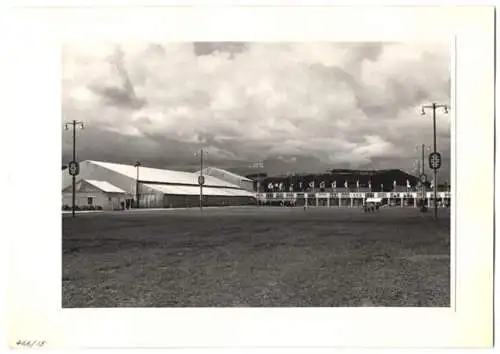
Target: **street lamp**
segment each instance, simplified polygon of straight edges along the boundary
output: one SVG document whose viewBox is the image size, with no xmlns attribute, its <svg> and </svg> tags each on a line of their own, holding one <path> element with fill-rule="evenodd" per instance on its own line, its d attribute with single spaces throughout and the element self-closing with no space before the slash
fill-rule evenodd
<svg viewBox="0 0 500 354">
<path fill-rule="evenodd" d="M 421 157 L 419 160 L 420 165 L 418 169 L 419 173 L 418 177 L 421 183 L 420 194 L 421 192 L 421 203 L 425 203 L 426 195 L 425 184 L 423 180 L 422 182 L 422 177 L 426 176 L 425 175 L 425 154 L 427 151 L 427 156 L 430 152 L 430 147 L 425 145 L 426 144 L 420 144 L 416 146 L 417 152 L 421 153 Z"/>
<path fill-rule="evenodd" d="M 137 160 L 133 167 L 136 167 L 137 171 L 135 172 L 137 173 L 136 178 L 136 208 L 139 208 L 140 204 L 139 199 L 140 201 L 139 186 L 139 168 L 141 165 L 142 164 L 138 161 Z"/>
<path fill-rule="evenodd" d="M 207 152 L 202 149 L 201 149 L 199 153 L 195 153 L 195 155 L 198 154 L 200 155 L 200 175 L 198 179 L 198 182 L 200 186 L 200 201 L 199 199 L 200 207 L 200 211 L 202 211 L 203 207 L 203 186 L 205 182 L 205 179 L 203 173 L 203 162 L 204 154 L 208 154 L 208 152 Z"/>
<path fill-rule="evenodd" d="M 425 109 L 432 109 L 433 117 L 433 150 L 434 156 L 437 152 L 436 143 L 436 109 L 443 108 L 444 113 L 447 114 L 448 112 L 448 105 L 437 104 L 434 102 L 430 105 L 425 105 L 421 107 L 421 115 L 426 115 Z M 434 219 L 438 220 L 437 219 L 437 168 L 433 168 L 434 182 L 433 188 L 434 192 Z"/>
<path fill-rule="evenodd" d="M 66 122 L 64 125 L 64 130 L 68 131 L 70 126 L 72 127 L 73 133 L 73 143 L 72 156 L 72 160 L 71 164 L 76 164 L 76 130 L 79 126 L 83 131 L 84 127 L 83 122 L 75 120 L 74 120 L 70 122 Z M 75 204 L 76 195 L 75 191 L 76 187 L 76 175 L 72 173 L 72 216 L 74 219 L 75 215 Z"/>
<path fill-rule="evenodd" d="M 260 193 L 260 186 L 261 188 L 260 182 L 262 181 L 261 178 L 262 175 L 260 174 L 263 173 L 258 171 L 262 171 L 264 167 L 264 162 L 262 161 L 257 161 L 259 162 L 255 162 L 249 165 L 250 168 L 255 169 L 257 170 L 256 185 L 256 192 L 259 193 Z"/>
</svg>

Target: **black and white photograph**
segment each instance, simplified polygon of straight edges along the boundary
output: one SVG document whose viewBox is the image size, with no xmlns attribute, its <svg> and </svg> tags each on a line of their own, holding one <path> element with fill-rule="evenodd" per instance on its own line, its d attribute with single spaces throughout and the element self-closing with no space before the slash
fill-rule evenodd
<svg viewBox="0 0 500 354">
<path fill-rule="evenodd" d="M 91 6 L 18 7 L 6 21 L 5 76 L 5 166 L 3 238 L 7 240 L 9 347 L 17 349 L 246 349 L 347 349 L 490 348 L 494 342 L 494 275 L 495 135 L 495 8 L 483 6 L 396 6 L 264 5 L 259 0 L 246 5 L 134 4 L 109 7 L 105 1 Z"/>
<path fill-rule="evenodd" d="M 451 44 L 447 42 L 285 42 L 77 43 L 65 44 L 62 53 L 62 294 L 62 307 L 362 307 L 385 306 L 410 307 L 450 307 L 450 298 L 450 143 Z"/>
</svg>

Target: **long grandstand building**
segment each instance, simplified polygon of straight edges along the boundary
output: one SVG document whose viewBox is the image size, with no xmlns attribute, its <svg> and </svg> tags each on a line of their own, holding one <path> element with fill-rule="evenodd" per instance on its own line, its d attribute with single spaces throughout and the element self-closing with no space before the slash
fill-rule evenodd
<svg viewBox="0 0 500 354">
<path fill-rule="evenodd" d="M 423 200 L 425 205 L 429 207 L 434 206 L 434 199 L 433 192 L 424 191 L 420 192 L 416 191 L 412 192 L 343 192 L 323 192 L 307 193 L 297 192 L 257 193 L 258 203 L 262 205 L 274 206 L 281 205 L 288 205 L 292 204 L 296 206 L 317 207 L 359 207 L 364 205 L 371 198 L 377 198 L 381 200 L 381 204 L 390 206 L 409 207 L 417 208 L 419 200 Z M 451 205 L 451 192 L 438 192 L 436 202 L 439 206 L 448 207 Z"/>
<path fill-rule="evenodd" d="M 333 169 L 330 173 L 312 174 L 291 174 L 279 176 L 268 176 L 264 173 L 254 174 L 248 176 L 256 181 L 255 186 L 259 205 L 284 205 L 291 204 L 299 206 L 340 207 L 355 207 L 364 205 L 369 198 L 380 198 L 383 204 L 412 207 L 417 207 L 422 200 L 428 207 L 434 204 L 434 196 L 429 182 L 420 185 L 419 178 L 397 169 L 379 170 L 361 170 Z M 451 202 L 450 186 L 446 182 L 439 186 L 436 203 L 443 206 L 449 206 Z"/>
<path fill-rule="evenodd" d="M 337 170 L 328 175 L 308 175 L 304 176 L 249 178 L 215 167 L 208 167 L 202 170 L 205 180 L 203 191 L 203 206 L 260 205 L 280 205 L 292 203 L 297 206 L 352 207 L 364 205 L 368 197 L 382 198 L 387 204 L 417 207 L 417 199 L 424 199 L 427 206 L 433 204 L 433 195 L 429 188 L 421 189 L 414 184 L 415 177 L 400 174 L 400 179 L 406 179 L 412 184 L 410 188 L 402 183 L 392 187 L 388 180 L 393 179 L 394 171 L 388 176 L 383 176 L 384 171 L 359 178 L 360 172 L 344 171 L 340 174 Z M 107 210 L 114 210 L 136 208 L 173 208 L 196 207 L 200 205 L 200 187 L 197 181 L 201 171 L 193 172 L 177 171 L 105 162 L 87 160 L 80 163 L 80 172 L 76 179 L 76 205 L 78 209 L 97 208 Z M 62 173 L 62 200 L 63 208 L 69 209 L 72 204 L 72 178 L 66 168 Z M 439 190 L 437 203 L 449 205 L 451 196 L 448 190 Z M 377 190 L 377 184 L 383 182 L 390 187 L 389 191 Z M 332 181 L 339 181 L 339 187 L 328 187 Z M 281 190 L 273 190 L 268 187 L 279 185 L 283 183 Z M 374 180 L 373 188 L 368 188 L 366 184 L 368 180 Z M 342 181 L 349 181 L 347 189 L 342 185 Z M 325 188 L 317 188 L 325 181 Z M 353 182 L 361 180 L 359 187 Z"/>
<path fill-rule="evenodd" d="M 80 169 L 79 174 L 76 178 L 76 204 L 79 208 L 98 207 L 105 210 L 126 209 L 137 207 L 137 194 L 139 197 L 138 207 L 143 208 L 171 208 L 200 206 L 200 187 L 198 183 L 199 172 L 185 172 L 105 162 L 87 160 L 80 163 Z M 243 205 L 256 204 L 256 194 L 252 191 L 253 187 L 248 179 L 223 170 L 209 168 L 205 176 L 205 183 L 203 187 L 203 206 Z M 66 168 L 62 173 L 62 200 L 63 208 L 72 205 L 72 178 Z"/>
</svg>

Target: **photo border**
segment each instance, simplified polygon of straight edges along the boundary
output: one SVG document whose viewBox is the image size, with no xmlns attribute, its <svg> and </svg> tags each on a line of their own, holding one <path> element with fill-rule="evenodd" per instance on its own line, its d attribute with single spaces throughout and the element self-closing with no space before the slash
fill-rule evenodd
<svg viewBox="0 0 500 354">
<path fill-rule="evenodd" d="M 15 214 L 8 220 L 10 233 L 9 272 L 9 339 L 12 347 L 19 340 L 46 340 L 49 348 L 72 347 L 171 347 L 471 347 L 487 347 L 492 344 L 493 242 L 493 160 L 493 9 L 486 7 L 431 7 L 399 8 L 366 7 L 268 8 L 248 7 L 200 8 L 187 6 L 158 9 L 34 9 L 18 10 L 8 23 L 10 33 L 16 34 L 10 41 L 9 81 L 14 98 L 9 103 L 8 114 L 14 121 L 12 126 L 22 141 L 10 136 L 9 144 L 23 155 L 10 159 L 9 191 L 15 210 L 26 210 L 26 200 L 15 195 L 33 183 L 33 173 L 44 190 L 37 190 L 37 198 L 44 201 L 44 208 Z M 382 41 L 397 40 L 449 39 L 456 35 L 456 84 L 452 107 L 456 121 L 452 123 L 457 133 L 451 145 L 457 158 L 452 160 L 453 205 L 456 241 L 455 278 L 455 309 L 391 308 L 209 309 L 61 309 L 61 280 L 60 153 L 61 149 L 60 68 L 60 45 L 62 41 L 87 39 L 91 41 L 109 39 L 181 41 L 203 40 L 272 41 L 340 41 L 340 34 L 345 38 Z M 459 186 L 476 185 L 477 179 L 470 167 L 483 173 L 482 194 Z M 303 25 L 298 31 L 297 22 Z"/>
</svg>

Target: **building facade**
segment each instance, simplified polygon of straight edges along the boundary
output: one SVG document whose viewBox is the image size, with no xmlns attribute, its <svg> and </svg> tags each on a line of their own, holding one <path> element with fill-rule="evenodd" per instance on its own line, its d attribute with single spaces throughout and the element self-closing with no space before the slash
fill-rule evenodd
<svg viewBox="0 0 500 354">
<path fill-rule="evenodd" d="M 198 173 L 167 170 L 146 167 L 87 160 L 80 163 L 80 171 L 77 180 L 98 181 L 105 182 L 123 192 L 121 197 L 125 208 L 135 207 L 150 208 L 191 207 L 200 205 L 200 187 L 198 183 Z M 240 205 L 257 204 L 256 195 L 240 186 L 207 174 L 205 178 L 205 183 L 203 187 L 202 202 L 204 206 Z M 67 194 L 71 192 L 72 178 L 66 168 L 62 173 L 63 205 L 67 200 Z M 88 200 L 87 191 L 81 190 L 77 200 L 82 203 Z M 95 195 L 96 201 L 104 202 L 105 192 L 103 196 Z M 91 191 L 92 194 L 98 191 Z"/>
<path fill-rule="evenodd" d="M 359 207 L 363 206 L 368 198 L 380 198 L 384 204 L 391 206 L 408 207 L 418 207 L 418 201 L 423 199 L 426 205 L 430 207 L 434 205 L 434 196 L 433 192 L 424 192 L 424 194 L 417 192 L 338 192 L 334 193 L 328 192 L 306 193 L 282 193 L 279 192 L 275 193 L 257 193 L 259 204 L 270 205 L 280 205 L 292 203 L 298 206 L 321 207 Z M 451 192 L 439 192 L 437 195 L 437 203 L 441 206 L 451 206 Z"/>
<path fill-rule="evenodd" d="M 79 209 L 86 208 L 109 210 L 113 210 L 124 209 L 127 197 L 127 193 L 117 187 L 112 185 L 108 182 L 102 181 L 79 179 L 75 185 L 75 204 Z M 63 190 L 63 209 L 68 209 L 72 204 L 72 186 L 70 185 Z"/>
</svg>

